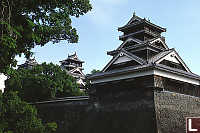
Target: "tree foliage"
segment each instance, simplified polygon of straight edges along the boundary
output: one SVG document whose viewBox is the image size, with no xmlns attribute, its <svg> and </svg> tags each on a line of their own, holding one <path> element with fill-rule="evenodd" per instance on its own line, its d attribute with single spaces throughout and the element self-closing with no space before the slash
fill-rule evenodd
<svg viewBox="0 0 200 133">
<path fill-rule="evenodd" d="M 91 72 L 91 74 L 94 74 L 102 71 L 99 70 L 93 69 Z"/>
<path fill-rule="evenodd" d="M 70 43 L 76 43 L 78 40 L 78 36 L 75 28 L 72 27 L 71 22 L 72 24 L 71 17 L 73 16 L 78 17 L 85 14 L 92 8 L 89 0 L 1 0 L 0 3 L 0 70 L 4 70 L 4 69 L 11 64 L 14 65 L 17 63 L 14 60 L 15 56 L 24 53 L 27 58 L 31 55 L 31 49 L 38 45 L 43 46 L 47 43 L 51 41 L 55 43 L 59 42 L 61 40 L 66 40 Z"/>
<path fill-rule="evenodd" d="M 35 107 L 23 101 L 18 97 L 16 92 L 13 92 L 11 91 L 7 93 L 2 94 L 0 90 L 0 133 L 45 133 L 52 133 L 56 130 L 57 126 L 56 123 L 47 123 L 46 125 L 42 123 L 41 119 L 38 118 L 37 111 Z"/>
<path fill-rule="evenodd" d="M 26 101 L 33 102 L 38 101 L 45 100 L 57 97 L 61 97 L 72 96 L 81 95 L 81 90 L 80 92 L 79 86 L 76 82 L 76 79 L 69 75 L 57 65 L 55 65 L 51 63 L 49 64 L 44 63 L 36 66 L 31 69 L 26 69 L 20 68 L 16 70 L 11 69 L 9 73 L 10 78 L 6 81 L 6 87 L 5 91 L 10 91 L 10 90 L 19 92 L 19 96 Z"/>
</svg>

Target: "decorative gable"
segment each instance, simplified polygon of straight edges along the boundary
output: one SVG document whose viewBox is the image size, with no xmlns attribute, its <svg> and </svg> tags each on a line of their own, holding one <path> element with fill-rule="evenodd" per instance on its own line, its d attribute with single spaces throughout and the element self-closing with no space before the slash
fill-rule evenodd
<svg viewBox="0 0 200 133">
<path fill-rule="evenodd" d="M 169 49 L 167 45 L 165 43 L 161 38 L 156 38 L 158 39 L 154 39 L 154 40 L 150 42 L 150 45 L 160 48 L 168 50 Z"/>
<path fill-rule="evenodd" d="M 156 63 L 161 64 L 167 65 L 167 66 L 183 70 L 191 73 L 191 72 L 187 66 L 181 58 L 177 53 L 177 52 L 174 51 L 170 53 L 156 61 Z"/>
<path fill-rule="evenodd" d="M 122 67 L 126 67 L 127 65 L 132 66 L 137 65 L 141 65 L 145 64 L 145 61 L 142 59 L 128 52 L 123 49 L 116 55 L 116 56 L 112 58 L 110 62 L 106 65 L 102 71 L 104 72 L 108 70 L 112 70 L 109 68 L 116 68 L 116 66 L 118 67 L 119 65 L 122 69 Z"/>
<path fill-rule="evenodd" d="M 126 25 L 130 25 L 134 23 L 141 22 L 142 19 L 138 17 L 134 14 L 133 13 L 133 17 L 131 19 Z"/>
<path fill-rule="evenodd" d="M 161 63 L 162 60 L 166 60 L 176 63 L 181 64 L 181 63 L 177 57 L 174 53 L 175 52 L 173 52 L 169 54 L 160 61 Z"/>
<path fill-rule="evenodd" d="M 74 69 L 68 72 L 71 72 L 69 73 L 79 74 L 83 76 L 84 76 L 83 72 L 78 68 L 76 68 Z"/>
<path fill-rule="evenodd" d="M 81 74 L 80 71 L 76 71 L 72 73 Z"/>
<path fill-rule="evenodd" d="M 135 38 L 129 38 L 121 44 L 117 49 L 117 50 L 121 50 L 123 48 L 131 46 L 138 44 L 141 44 L 143 42 Z"/>
<path fill-rule="evenodd" d="M 125 55 L 121 55 L 123 56 L 119 56 L 118 59 L 117 58 L 115 62 L 113 62 L 113 64 L 117 64 L 130 61 L 133 60 L 131 58 Z M 122 52 L 121 54 L 123 54 Z"/>
</svg>

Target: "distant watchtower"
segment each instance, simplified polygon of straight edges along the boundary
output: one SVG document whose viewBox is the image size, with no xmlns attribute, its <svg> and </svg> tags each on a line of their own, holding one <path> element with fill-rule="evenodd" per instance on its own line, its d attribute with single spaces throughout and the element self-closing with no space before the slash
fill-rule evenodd
<svg viewBox="0 0 200 133">
<path fill-rule="evenodd" d="M 30 69 L 34 66 L 38 65 L 37 60 L 36 62 L 35 58 L 32 59 L 30 58 L 26 60 L 24 64 L 18 65 L 19 68 Z"/>
<path fill-rule="evenodd" d="M 62 61 L 60 61 L 61 65 L 61 67 L 64 71 L 65 69 L 69 75 L 71 75 L 77 79 L 77 83 L 81 85 L 80 86 L 81 88 L 85 86 L 84 80 L 85 78 L 85 76 L 83 72 L 82 73 L 83 69 L 82 64 L 85 62 L 80 60 L 79 59 L 77 55 L 75 51 L 75 53 L 71 55 L 68 55 L 68 58 Z"/>
</svg>

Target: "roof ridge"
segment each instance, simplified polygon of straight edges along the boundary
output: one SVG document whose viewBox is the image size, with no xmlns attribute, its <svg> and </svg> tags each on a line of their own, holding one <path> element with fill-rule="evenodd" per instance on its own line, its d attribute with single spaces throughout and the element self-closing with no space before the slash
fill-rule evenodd
<svg viewBox="0 0 200 133">
<path fill-rule="evenodd" d="M 147 62 L 145 61 L 141 58 L 129 52 L 124 49 L 121 50 L 130 56 L 137 60 L 143 64 L 145 64 Z"/>
<path fill-rule="evenodd" d="M 134 41 L 139 44 L 145 43 L 144 42 L 136 38 L 132 37 L 128 37 L 116 50 L 118 50 L 122 49 L 124 45 L 130 41 Z"/>
<path fill-rule="evenodd" d="M 148 60 L 149 63 L 153 63 L 156 62 L 156 61 L 170 53 L 171 52 L 175 50 L 173 48 L 171 49 L 167 49 L 163 51 L 162 51 L 149 59 Z M 162 54 L 163 54 L 163 55 L 162 56 Z M 168 53 L 168 52 L 169 52 L 169 53 Z"/>
</svg>

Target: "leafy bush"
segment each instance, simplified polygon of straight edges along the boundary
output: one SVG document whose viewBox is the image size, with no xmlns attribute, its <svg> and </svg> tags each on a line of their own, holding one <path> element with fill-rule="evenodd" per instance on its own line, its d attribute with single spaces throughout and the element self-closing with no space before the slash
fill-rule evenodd
<svg viewBox="0 0 200 133">
<path fill-rule="evenodd" d="M 52 133 L 56 131 L 57 125 L 56 123 L 50 124 L 52 123 L 47 123 L 45 127 L 45 124 L 44 126 L 40 118 L 38 117 L 36 108 L 33 106 L 23 101 L 18 97 L 16 92 L 10 91 L 6 93 L 2 94 L 0 90 L 0 133 L 45 133 Z"/>
<path fill-rule="evenodd" d="M 80 92 L 79 86 L 76 82 L 76 79 L 69 75 L 57 65 L 55 65 L 51 63 L 49 64 L 44 63 L 40 65 L 38 65 L 30 69 L 24 69 L 20 68 L 16 70 L 11 69 L 8 74 L 10 77 L 6 82 L 6 87 L 5 91 L 17 91 L 19 95 L 22 99 L 26 101 L 31 102 L 46 100 L 58 97 L 62 97 L 73 96 L 82 95 L 81 90 Z"/>
</svg>

